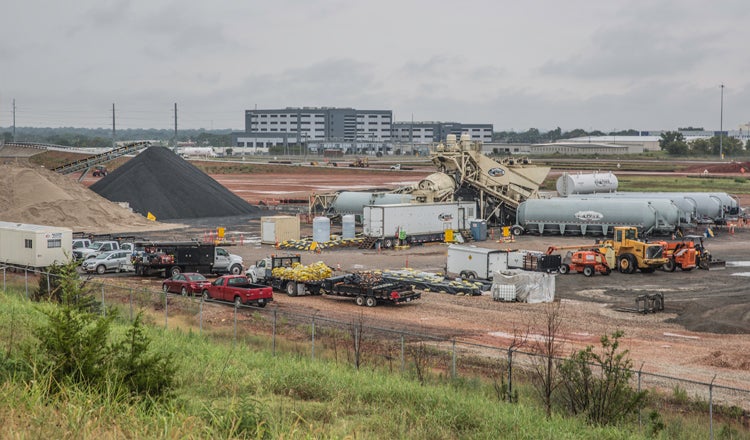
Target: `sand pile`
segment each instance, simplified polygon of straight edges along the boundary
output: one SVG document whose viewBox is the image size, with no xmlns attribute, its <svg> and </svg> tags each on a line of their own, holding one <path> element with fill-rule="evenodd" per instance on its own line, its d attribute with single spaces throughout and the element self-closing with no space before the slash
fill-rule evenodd
<svg viewBox="0 0 750 440">
<path fill-rule="evenodd" d="M 0 165 L 0 220 L 14 222 L 69 227 L 75 231 L 97 233 L 112 233 L 171 229 L 182 225 L 168 224 L 153 222 L 96 194 L 70 178 L 63 176 L 41 167 L 26 164 Z"/>
<path fill-rule="evenodd" d="M 259 213 L 259 209 L 251 205 L 230 191 L 203 172 L 165 147 L 150 147 L 91 186 L 91 190 L 114 202 L 127 202 L 133 210 L 145 216 L 150 212 L 159 220 L 168 219 L 189 219 L 209 217 L 224 217 Z"/>
</svg>

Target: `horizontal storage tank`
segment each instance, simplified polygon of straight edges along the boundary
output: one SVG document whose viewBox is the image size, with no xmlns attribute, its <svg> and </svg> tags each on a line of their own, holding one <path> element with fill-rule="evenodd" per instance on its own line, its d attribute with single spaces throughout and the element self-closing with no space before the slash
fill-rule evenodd
<svg viewBox="0 0 750 440">
<path fill-rule="evenodd" d="M 573 235 L 609 235 L 615 226 L 635 226 L 643 233 L 672 233 L 681 223 L 682 212 L 674 204 L 667 200 L 649 202 L 641 200 L 594 198 L 589 199 L 577 198 L 553 198 L 551 199 L 532 199 L 522 202 L 517 209 L 517 222 L 527 233 Z"/>
<path fill-rule="evenodd" d="M 356 192 L 346 191 L 338 194 L 331 205 L 334 213 L 341 214 L 349 214 L 362 215 L 364 206 L 377 205 L 384 205 L 410 203 L 412 200 L 412 196 L 408 194 L 398 194 L 379 192 Z"/>
<path fill-rule="evenodd" d="M 617 190 L 619 182 L 616 176 L 612 172 L 602 173 L 579 173 L 578 174 L 564 173 L 557 179 L 556 186 L 557 191 L 560 196 L 565 197 L 575 194 L 609 193 Z"/>
<path fill-rule="evenodd" d="M 726 218 L 725 217 L 739 214 L 739 205 L 736 199 L 726 193 L 700 192 L 614 192 L 616 193 L 589 195 L 576 195 L 570 196 L 576 198 L 611 198 L 648 200 L 655 200 L 664 199 L 672 201 L 680 209 L 685 212 L 690 214 L 693 220 L 709 220 L 714 221 Z"/>
</svg>

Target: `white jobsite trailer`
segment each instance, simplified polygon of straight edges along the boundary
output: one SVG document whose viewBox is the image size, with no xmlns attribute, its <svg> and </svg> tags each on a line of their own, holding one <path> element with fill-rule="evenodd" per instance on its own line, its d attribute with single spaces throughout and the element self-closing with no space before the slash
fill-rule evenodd
<svg viewBox="0 0 750 440">
<path fill-rule="evenodd" d="M 460 245 L 453 244 L 448 247 L 447 262 L 447 274 L 464 278 L 472 279 L 476 278 L 490 280 L 494 271 L 507 270 L 508 268 L 509 252 L 504 250 L 484 248 L 483 247 Z"/>
<path fill-rule="evenodd" d="M 440 241 L 444 241 L 446 231 L 456 231 L 467 230 L 470 226 L 470 219 L 476 218 L 476 202 L 459 202 L 429 203 L 414 203 L 383 205 L 370 205 L 364 207 L 363 216 L 363 231 L 365 236 L 386 249 L 398 244 L 411 244 Z"/>
<path fill-rule="evenodd" d="M 0 221 L 0 264 L 18 267 L 39 268 L 45 268 L 55 263 L 61 264 L 66 262 L 72 254 L 72 230 L 68 228 L 49 226 L 17 223 Z"/>
</svg>

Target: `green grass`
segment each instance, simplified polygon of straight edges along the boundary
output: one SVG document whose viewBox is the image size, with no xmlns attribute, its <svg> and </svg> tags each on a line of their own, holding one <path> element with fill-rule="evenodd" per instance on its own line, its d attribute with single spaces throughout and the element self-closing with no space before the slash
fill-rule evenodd
<svg viewBox="0 0 750 440">
<path fill-rule="evenodd" d="M 33 353 L 34 342 L 30 330 L 45 319 L 40 309 L 52 305 L 28 303 L 17 288 L 0 295 L 4 305 L 0 310 L 0 358 L 3 374 L 0 378 L 0 424 L 5 438 L 370 438 L 452 439 L 457 438 L 500 439 L 619 439 L 644 438 L 635 424 L 613 427 L 591 427 L 581 420 L 556 415 L 547 420 L 528 387 L 521 389 L 521 404 L 500 402 L 488 381 L 464 378 L 453 381 L 434 373 L 424 385 L 413 378 L 413 373 L 390 374 L 383 368 L 353 368 L 350 364 L 311 360 L 309 355 L 277 354 L 255 347 L 256 337 L 244 339 L 233 345 L 230 332 L 196 334 L 192 331 L 166 330 L 157 326 L 148 329 L 156 350 L 175 353 L 178 372 L 176 397 L 169 402 L 155 404 L 133 403 L 118 395 L 92 393 L 72 386 L 53 396 L 45 395 L 40 385 L 46 378 L 35 375 L 26 378 L 8 359 L 33 359 L 23 353 Z M 666 425 L 657 438 L 707 438 L 707 418 L 702 414 L 695 418 L 663 417 Z M 121 333 L 128 323 L 123 320 L 114 331 Z"/>
</svg>

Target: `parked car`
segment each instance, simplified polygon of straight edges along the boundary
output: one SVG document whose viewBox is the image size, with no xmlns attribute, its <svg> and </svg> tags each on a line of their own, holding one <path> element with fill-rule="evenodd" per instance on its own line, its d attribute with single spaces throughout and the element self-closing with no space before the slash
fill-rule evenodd
<svg viewBox="0 0 750 440">
<path fill-rule="evenodd" d="M 117 250 L 101 253 L 96 257 L 85 260 L 81 266 L 85 271 L 90 273 L 93 272 L 100 274 L 110 271 L 120 272 L 121 271 L 132 270 L 131 253 L 130 251 Z"/>
<path fill-rule="evenodd" d="M 212 283 L 201 274 L 197 273 L 179 273 L 164 281 L 162 285 L 162 291 L 170 293 L 181 293 L 183 296 L 199 294 Z"/>
</svg>

